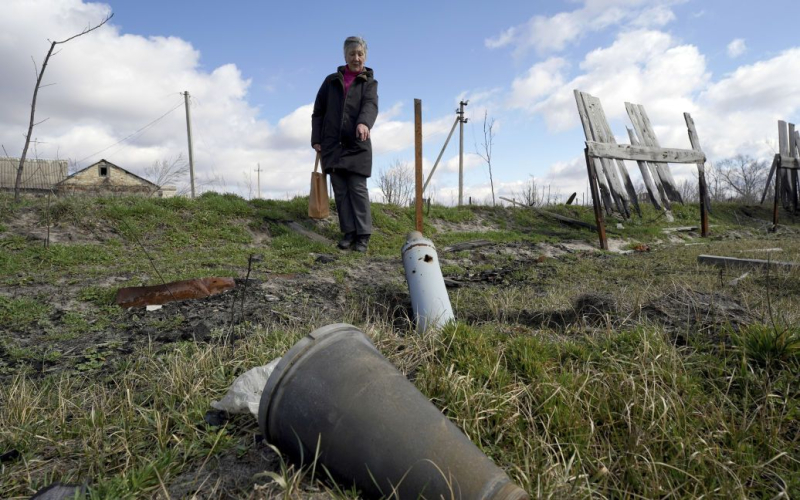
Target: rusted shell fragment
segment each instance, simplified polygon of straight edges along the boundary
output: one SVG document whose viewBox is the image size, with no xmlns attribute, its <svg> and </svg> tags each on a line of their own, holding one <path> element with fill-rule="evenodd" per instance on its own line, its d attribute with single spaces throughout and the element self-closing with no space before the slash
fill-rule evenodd
<svg viewBox="0 0 800 500">
<path fill-rule="evenodd" d="M 233 278 L 221 277 L 210 277 L 197 279 L 178 281 L 159 285 L 121 288 L 117 292 L 115 303 L 123 308 L 138 307 L 150 305 L 158 305 L 181 300 L 204 298 L 224 292 L 236 286 Z"/>
</svg>

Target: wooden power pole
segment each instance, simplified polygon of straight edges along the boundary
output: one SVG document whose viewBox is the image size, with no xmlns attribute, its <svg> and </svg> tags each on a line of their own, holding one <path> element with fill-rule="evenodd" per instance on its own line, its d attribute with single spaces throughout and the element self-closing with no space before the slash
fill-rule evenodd
<svg viewBox="0 0 800 500">
<path fill-rule="evenodd" d="M 423 158 L 422 149 L 423 144 L 422 139 L 422 101 L 419 99 L 414 99 L 415 127 L 415 183 L 416 231 L 423 232 L 422 207 L 423 178 L 422 171 L 422 162 Z"/>
<path fill-rule="evenodd" d="M 189 164 L 190 172 L 191 198 L 195 199 L 195 184 L 194 175 L 193 152 L 192 140 L 191 125 L 190 115 L 189 98 L 189 92 L 185 91 L 183 94 L 185 99 L 185 107 L 187 127 L 188 145 Z"/>
<path fill-rule="evenodd" d="M 260 162 L 259 164 L 258 162 L 256 171 L 257 173 L 257 181 L 258 195 L 258 199 L 261 199 L 260 177 L 260 172 L 262 171 L 260 168 Z"/>
<path fill-rule="evenodd" d="M 458 202 L 458 206 L 463 206 L 463 142 L 464 144 L 463 133 L 464 125 L 469 120 L 464 118 L 464 107 L 468 104 L 469 100 L 460 102 L 458 113 L 458 120 L 460 124 L 459 131 L 460 129 L 459 146 L 459 179 Z"/>
</svg>

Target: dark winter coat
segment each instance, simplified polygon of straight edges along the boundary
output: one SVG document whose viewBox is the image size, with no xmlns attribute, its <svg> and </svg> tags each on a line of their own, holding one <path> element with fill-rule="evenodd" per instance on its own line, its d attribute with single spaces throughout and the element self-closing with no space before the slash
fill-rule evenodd
<svg viewBox="0 0 800 500">
<path fill-rule="evenodd" d="M 373 77 L 373 69 L 367 68 L 354 79 L 344 99 L 344 66 L 340 66 L 337 72 L 326 77 L 317 94 L 312 115 L 312 129 L 311 144 L 321 144 L 321 158 L 323 170 L 329 173 L 333 170 L 350 172 L 369 177 L 372 172 L 372 155 L 371 138 L 360 142 L 356 136 L 356 128 L 358 124 L 363 124 L 372 129 L 378 114 L 378 83 Z"/>
</svg>

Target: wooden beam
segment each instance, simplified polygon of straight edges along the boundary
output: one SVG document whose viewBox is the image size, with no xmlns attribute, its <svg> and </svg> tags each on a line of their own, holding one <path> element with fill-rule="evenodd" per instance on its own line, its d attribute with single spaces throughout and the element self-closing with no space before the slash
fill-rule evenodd
<svg viewBox="0 0 800 500">
<path fill-rule="evenodd" d="M 581 122 L 584 132 L 586 140 L 596 140 L 592 130 L 585 104 L 583 98 L 583 93 L 575 88 L 574 93 Z M 614 203 L 608 183 L 602 172 L 598 172 L 597 180 L 602 198 L 602 203 L 608 213 L 611 214 L 612 204 Z M 600 160 L 591 160 L 600 163 Z"/>
<path fill-rule="evenodd" d="M 780 155 L 776 154 L 773 158 L 772 166 L 771 166 L 765 185 L 764 191 L 759 204 L 763 204 L 767 195 L 772 178 L 776 170 L 779 163 Z"/>
<path fill-rule="evenodd" d="M 776 170 L 775 179 L 775 189 L 773 209 L 773 223 L 772 232 L 778 231 L 777 229 L 779 218 L 779 210 L 781 187 L 781 173 L 780 162 Z M 779 159 L 779 155 L 777 155 Z"/>
<path fill-rule="evenodd" d="M 791 165 L 794 161 L 784 162 L 784 157 L 792 157 L 789 142 L 788 127 L 786 121 L 778 120 L 779 136 L 779 149 L 781 156 L 781 163 L 777 172 L 781 177 L 782 188 L 780 194 L 784 207 L 788 209 L 791 199 L 792 188 L 790 181 L 790 170 L 781 170 L 785 165 Z"/>
<path fill-rule="evenodd" d="M 638 197 L 627 169 L 623 161 L 618 159 L 616 161 L 616 166 L 621 178 L 623 184 L 630 200 L 640 218 L 641 218 L 642 214 L 638 201 Z M 603 112 L 603 121 L 598 125 L 603 131 L 605 140 L 601 142 L 613 144 L 617 143 Z M 599 108 L 602 114 L 602 107 Z"/>
<path fill-rule="evenodd" d="M 643 180 L 648 191 L 649 196 L 652 203 L 656 209 L 661 210 L 662 208 L 662 200 L 652 176 L 649 166 L 646 161 L 637 161 Z M 639 142 L 633 129 L 626 127 L 632 146 L 638 146 Z"/>
<path fill-rule="evenodd" d="M 645 147 L 639 146 L 603 143 L 591 141 L 586 141 L 589 156 L 593 158 L 624 159 L 622 160 L 664 162 L 675 163 L 692 163 L 705 162 L 705 156 L 702 151 L 668 148 Z"/>
<path fill-rule="evenodd" d="M 723 256 L 705 255 L 699 255 L 697 258 L 698 263 L 706 264 L 724 268 L 731 267 L 760 268 L 764 269 L 772 267 L 789 268 L 789 269 L 800 268 L 800 264 L 792 262 L 786 262 L 756 259 L 743 259 Z"/>
<path fill-rule="evenodd" d="M 589 229 L 593 231 L 597 231 L 598 227 L 595 225 L 582 221 L 540 209 L 536 207 L 524 205 L 511 199 L 504 197 L 500 197 L 500 199 L 521 207 L 530 209 L 536 213 L 544 216 L 549 217 L 564 223 L 583 228 Z"/>
<path fill-rule="evenodd" d="M 707 237 L 709 229 L 708 215 L 710 208 L 710 201 L 706 182 L 705 173 L 704 161 L 697 161 L 698 170 L 699 190 L 699 195 L 701 218 L 701 237 Z M 693 150 L 697 152 L 702 152 L 698 136 L 694 122 L 689 113 L 684 113 L 685 122 L 686 122 L 690 141 Z"/>
<path fill-rule="evenodd" d="M 800 169 L 800 157 L 781 154 L 780 157 L 781 165 L 779 166 L 783 169 L 793 169 L 795 170 Z"/>
<path fill-rule="evenodd" d="M 625 103 L 627 110 L 635 129 L 636 133 L 643 142 L 645 146 L 652 147 L 660 147 L 660 144 L 655 134 L 643 105 L 637 104 Z M 683 203 L 682 196 L 672 175 L 668 164 L 663 162 L 655 162 L 654 166 L 666 195 L 672 201 Z"/>
<path fill-rule="evenodd" d="M 593 159 L 588 155 L 588 147 L 584 150 L 592 196 L 594 212 L 597 226 L 597 230 L 600 242 L 601 249 L 608 250 L 608 245 L 606 236 L 604 219 L 600 205 L 596 176 Z"/>
<path fill-rule="evenodd" d="M 607 120 L 603 110 L 602 105 L 599 99 L 586 93 L 581 93 L 592 130 L 594 141 L 601 143 L 610 143 L 605 124 Z M 615 164 L 608 160 L 615 159 L 598 157 L 611 187 L 613 195 L 617 202 L 619 212 L 626 218 L 630 216 L 630 212 L 628 207 L 629 201 L 626 192 Z"/>
</svg>

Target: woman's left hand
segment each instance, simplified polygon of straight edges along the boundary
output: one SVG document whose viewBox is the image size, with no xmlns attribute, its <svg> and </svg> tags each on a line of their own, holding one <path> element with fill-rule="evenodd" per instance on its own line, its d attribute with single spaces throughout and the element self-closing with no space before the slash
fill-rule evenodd
<svg viewBox="0 0 800 500">
<path fill-rule="evenodd" d="M 358 124 L 356 130 L 356 135 L 359 140 L 362 141 L 369 139 L 370 135 L 370 131 L 368 127 L 364 124 L 362 123 L 363 124 Z"/>
</svg>

